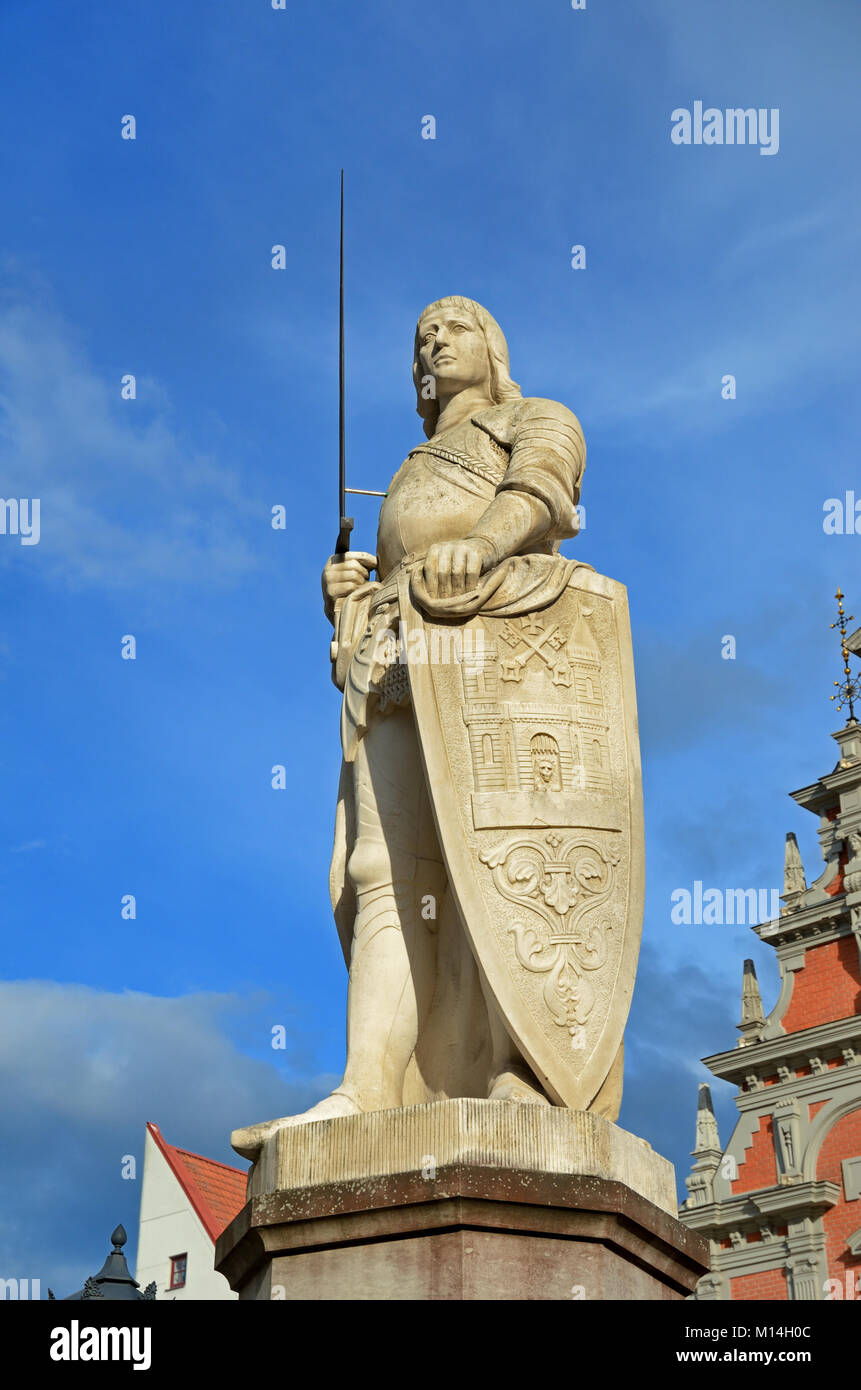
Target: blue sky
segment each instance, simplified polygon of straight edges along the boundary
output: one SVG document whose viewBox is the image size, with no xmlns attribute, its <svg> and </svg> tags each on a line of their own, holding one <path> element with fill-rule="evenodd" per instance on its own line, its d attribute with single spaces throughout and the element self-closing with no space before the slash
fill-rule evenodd
<svg viewBox="0 0 861 1390">
<path fill-rule="evenodd" d="M 3 222 L 0 231 L 0 496 L 41 498 L 40 544 L 0 535 L 0 885 L 4 1030 L 0 1045 L 0 1274 L 42 1278 L 65 1294 L 101 1263 L 118 1219 L 134 1233 L 140 1184 L 120 1179 L 123 1155 L 142 1155 L 145 1120 L 157 1121 L 169 1141 L 230 1161 L 230 1128 L 300 1107 L 324 1093 L 343 1066 L 345 975 L 328 906 L 327 867 L 340 752 L 318 575 L 337 533 L 337 170 L 347 168 L 348 465 L 352 485 L 382 489 L 421 434 L 409 377 L 414 320 L 428 301 L 454 292 L 479 299 L 502 323 L 523 392 L 562 400 L 586 430 L 585 529 L 572 551 L 630 588 L 644 767 L 648 876 L 643 958 L 627 1041 L 627 1089 L 621 1120 L 687 1171 L 702 1056 L 733 1044 L 744 956 L 755 957 L 768 1007 L 777 993 L 773 955 L 746 928 L 673 926 L 669 894 L 679 886 L 780 887 L 784 833 L 796 829 L 811 878 L 819 872 L 815 822 L 785 795 L 834 766 L 839 718 L 827 699 L 841 666 L 830 624 L 838 582 L 861 609 L 861 535 L 825 535 L 822 503 L 861 486 L 858 462 L 859 10 L 850 0 L 730 0 L 719 6 L 680 0 L 593 0 L 576 13 L 566 0 L 441 0 L 432 8 L 399 0 L 290 0 L 282 13 L 263 0 L 78 6 L 5 0 L 0 13 Z M 780 110 L 780 151 L 671 143 L 671 112 L 696 102 Z M 356 544 L 374 549 L 374 504 L 357 500 Z M 716 1085 L 723 1137 L 732 1125 L 732 1092 Z M 270 790 L 272 764 L 287 765 L 289 792 Z M 288 1027 L 287 1051 L 269 1048 L 274 1023 Z M 287 506 L 287 531 L 270 529 L 271 506 Z M 137 920 L 120 920 L 124 893 L 137 895 Z M 136 374 L 137 400 L 120 399 L 123 374 Z M 126 633 L 137 637 L 137 661 L 119 659 Z M 586 269 L 570 269 L 571 245 L 586 246 Z M 273 244 L 287 247 L 286 270 L 270 268 Z M 136 141 L 119 138 L 125 114 L 137 118 Z M 737 399 L 721 399 L 723 375 L 737 377 Z M 736 636 L 736 660 L 721 659 L 723 635 Z M 437 118 L 437 139 L 420 138 L 426 114 Z"/>
</svg>

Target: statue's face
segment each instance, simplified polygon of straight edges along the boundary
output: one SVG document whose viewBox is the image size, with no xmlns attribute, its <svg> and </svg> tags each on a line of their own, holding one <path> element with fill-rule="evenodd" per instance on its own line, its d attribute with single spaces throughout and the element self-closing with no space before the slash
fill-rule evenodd
<svg viewBox="0 0 861 1390">
<path fill-rule="evenodd" d="M 467 311 L 455 308 L 432 309 L 422 317 L 419 326 L 419 354 L 424 374 L 433 376 L 440 390 L 450 395 L 469 387 L 484 386 L 490 394 L 490 366 L 485 338 L 474 316 Z"/>
<path fill-rule="evenodd" d="M 540 755 L 537 765 L 540 778 L 544 783 L 548 784 L 553 780 L 555 769 L 554 759 L 550 756 L 546 755 Z"/>
</svg>

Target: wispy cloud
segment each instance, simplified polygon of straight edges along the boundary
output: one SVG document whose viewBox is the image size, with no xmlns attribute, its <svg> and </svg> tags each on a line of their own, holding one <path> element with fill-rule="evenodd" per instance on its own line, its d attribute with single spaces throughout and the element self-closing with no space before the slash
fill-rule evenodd
<svg viewBox="0 0 861 1390">
<path fill-rule="evenodd" d="M 0 1270 L 5 1276 L 39 1278 L 61 1296 L 78 1286 L 103 1260 L 109 1233 L 119 1220 L 128 1227 L 131 1268 L 136 1244 L 145 1122 L 154 1120 L 172 1142 L 241 1167 L 243 1162 L 229 1150 L 229 1132 L 236 1126 L 303 1109 L 331 1088 L 335 1078 L 317 1077 L 301 1083 L 281 1076 L 274 1062 L 290 1053 L 272 1053 L 273 1062 L 263 1062 L 238 1050 L 230 1031 L 250 1027 L 264 1039 L 269 1029 L 265 1001 L 205 993 L 170 998 L 39 981 L 0 983 L 0 1013 L 5 1021 L 0 1039 L 0 1107 L 4 1116 L 0 1160 L 6 1191 L 28 1191 L 28 1203 L 7 1208 L 0 1219 Z M 134 1180 L 121 1177 L 125 1154 L 138 1160 Z"/>
<path fill-rule="evenodd" d="M 122 400 L 119 374 L 105 374 L 90 361 L 83 340 L 56 310 L 44 288 L 27 279 L 25 290 L 0 290 L 0 444 L 3 452 L 2 495 L 41 499 L 41 541 L 21 557 L 16 546 L 0 549 L 0 563 L 14 560 L 73 583 L 127 586 L 145 582 L 149 585 L 234 582 L 260 566 L 252 528 L 263 525 L 259 509 L 249 499 L 236 469 L 194 447 L 175 424 L 167 396 L 159 384 L 140 377 L 137 400 Z"/>
</svg>

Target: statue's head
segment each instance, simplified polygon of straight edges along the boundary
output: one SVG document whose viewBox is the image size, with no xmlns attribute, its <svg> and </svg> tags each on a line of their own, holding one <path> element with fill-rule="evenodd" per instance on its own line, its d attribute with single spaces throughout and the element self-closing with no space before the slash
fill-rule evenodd
<svg viewBox="0 0 861 1390">
<path fill-rule="evenodd" d="M 489 400 L 495 403 L 521 397 L 520 387 L 511 379 L 507 344 L 503 332 L 494 318 L 478 302 L 459 296 L 452 296 L 436 301 L 425 309 L 418 320 L 414 347 L 413 378 L 417 395 L 417 413 L 423 418 L 425 436 L 433 437 L 439 413 L 438 394 L 451 396 L 470 387 L 484 387 Z"/>
</svg>

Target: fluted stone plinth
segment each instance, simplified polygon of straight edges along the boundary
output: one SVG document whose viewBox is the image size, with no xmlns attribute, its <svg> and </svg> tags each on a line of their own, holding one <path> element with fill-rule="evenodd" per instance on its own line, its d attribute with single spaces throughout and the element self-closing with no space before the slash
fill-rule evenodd
<svg viewBox="0 0 861 1390">
<path fill-rule="evenodd" d="M 282 1130 L 269 1140 L 249 1176 L 249 1202 L 216 1243 L 216 1265 L 242 1298 L 300 1300 L 405 1299 L 419 1300 L 674 1299 L 685 1297 L 708 1267 L 708 1244 L 677 1221 L 673 1166 L 638 1138 L 593 1113 L 475 1099 L 460 1099 L 320 1122 Z"/>
</svg>

